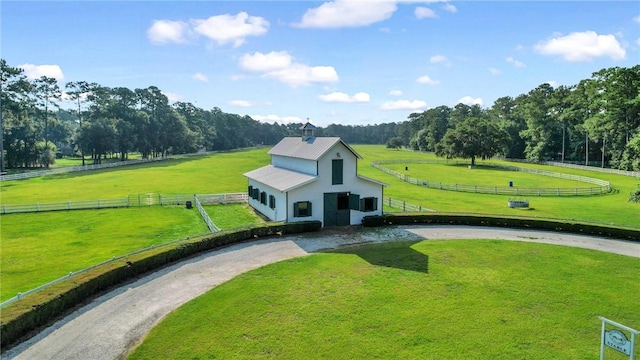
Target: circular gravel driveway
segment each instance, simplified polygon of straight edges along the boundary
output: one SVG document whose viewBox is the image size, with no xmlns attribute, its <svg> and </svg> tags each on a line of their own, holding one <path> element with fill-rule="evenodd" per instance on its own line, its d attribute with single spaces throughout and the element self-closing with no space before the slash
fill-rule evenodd
<svg viewBox="0 0 640 360">
<path fill-rule="evenodd" d="M 120 359 L 125 357 L 163 317 L 186 302 L 202 294 L 216 286 L 240 274 L 265 265 L 323 250 L 348 245 L 403 240 L 438 239 L 497 239 L 544 243 L 592 249 L 640 258 L 640 243 L 560 233 L 499 228 L 452 226 L 400 226 L 387 228 L 343 228 L 303 234 L 264 239 L 238 244 L 206 253 L 163 269 L 107 293 L 59 321 L 36 336 L 3 354 L 3 359 L 83 359 Z"/>
</svg>

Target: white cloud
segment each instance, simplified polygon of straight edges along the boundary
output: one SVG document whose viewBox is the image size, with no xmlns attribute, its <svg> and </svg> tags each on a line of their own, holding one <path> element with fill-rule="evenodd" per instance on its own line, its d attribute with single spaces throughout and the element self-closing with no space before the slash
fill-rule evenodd
<svg viewBox="0 0 640 360">
<path fill-rule="evenodd" d="M 548 40 L 539 42 L 534 48 L 539 54 L 554 56 L 560 56 L 570 62 L 575 62 L 590 61 L 599 57 L 608 57 L 614 60 L 621 60 L 625 58 L 626 52 L 614 35 L 600 35 L 593 31 L 586 31 L 582 32 L 575 32 L 568 35 L 555 37 Z"/>
<path fill-rule="evenodd" d="M 456 13 L 457 12 L 457 8 L 454 5 L 447 3 L 442 7 L 447 11 L 452 13 Z"/>
<path fill-rule="evenodd" d="M 304 122 L 302 118 L 295 116 L 286 116 L 282 117 L 274 114 L 267 115 L 250 115 L 251 118 L 257 121 L 268 123 L 297 123 Z"/>
<path fill-rule="evenodd" d="M 448 67 L 452 66 L 451 65 L 451 63 L 446 56 L 439 54 L 437 54 L 430 57 L 430 62 L 434 64 L 442 64 Z"/>
<path fill-rule="evenodd" d="M 337 72 L 332 66 L 310 66 L 294 62 L 292 57 L 285 51 L 276 52 L 272 52 L 265 54 L 258 52 L 243 55 L 240 61 L 240 67 L 247 71 L 263 73 L 263 77 L 273 78 L 277 80 L 288 84 L 293 87 L 315 83 L 330 83 L 337 82 L 339 79 Z"/>
<path fill-rule="evenodd" d="M 171 42 L 176 43 L 184 43 L 187 41 L 185 37 L 189 30 L 187 23 L 181 21 L 161 20 L 155 20 L 152 25 L 147 31 L 147 36 L 150 41 L 155 44 L 163 44 Z"/>
<path fill-rule="evenodd" d="M 270 23 L 261 17 L 251 16 L 245 12 L 241 12 L 236 15 L 230 15 L 228 14 L 213 16 L 206 19 L 190 19 L 189 22 L 166 20 L 156 20 L 147 31 L 147 35 L 150 41 L 155 44 L 163 44 L 171 42 L 176 43 L 187 43 L 187 36 L 203 35 L 221 45 L 231 44 L 235 47 L 242 45 L 248 36 L 257 36 L 264 35 L 268 30 Z"/>
<path fill-rule="evenodd" d="M 639 23 L 640 23 L 640 15 L 636 16 L 633 18 L 633 20 L 634 22 Z"/>
<path fill-rule="evenodd" d="M 39 78 L 45 76 L 56 79 L 57 81 L 61 81 L 64 79 L 64 75 L 59 65 L 36 65 L 28 63 L 16 66 L 24 70 L 24 75 L 30 80 L 34 80 Z"/>
<path fill-rule="evenodd" d="M 371 1 L 335 0 L 336 1 L 326 2 L 318 7 L 308 9 L 303 16 L 300 22 L 293 25 L 302 28 L 329 28 L 356 27 L 369 25 L 390 18 L 397 8 L 395 1 L 377 1 L 373 4 Z"/>
<path fill-rule="evenodd" d="M 185 100 L 183 99 L 185 98 L 181 95 L 176 93 L 168 92 L 163 92 L 165 91 L 161 92 L 167 97 L 169 102 L 177 102 Z"/>
<path fill-rule="evenodd" d="M 245 43 L 245 37 L 265 35 L 270 25 L 268 21 L 261 17 L 251 16 L 245 12 L 241 12 L 234 16 L 228 14 L 212 16 L 207 19 L 192 19 L 193 30 L 197 33 L 206 36 L 221 45 L 232 43 L 235 48 Z"/>
<path fill-rule="evenodd" d="M 294 87 L 302 85 L 307 85 L 311 83 L 331 83 L 339 81 L 338 74 L 332 66 L 313 66 L 313 67 L 302 64 L 294 63 L 290 67 L 280 70 L 269 72 L 263 75 L 266 77 L 270 77 Z"/>
<path fill-rule="evenodd" d="M 560 85 L 559 84 L 558 82 L 553 80 L 550 80 L 545 82 L 550 85 L 554 88 L 556 88 Z"/>
<path fill-rule="evenodd" d="M 292 65 L 292 57 L 285 51 L 272 51 L 264 55 L 262 52 L 256 52 L 253 54 L 244 54 L 240 60 L 240 67 L 247 71 L 258 72 L 267 72 L 285 69 Z"/>
<path fill-rule="evenodd" d="M 352 96 L 342 92 L 334 92 L 324 95 L 319 95 L 320 99 L 325 102 L 350 103 L 361 103 L 370 101 L 370 95 L 366 93 L 362 92 L 356 93 Z"/>
<path fill-rule="evenodd" d="M 499 69 L 495 68 L 488 68 L 488 70 L 492 75 L 496 76 L 500 74 L 502 72 Z"/>
<path fill-rule="evenodd" d="M 458 100 L 456 104 L 460 104 L 459 103 L 465 104 L 469 106 L 475 105 L 479 105 L 482 106 L 483 104 L 483 100 L 480 98 L 473 98 L 470 96 L 466 96 Z"/>
<path fill-rule="evenodd" d="M 380 108 L 383 110 L 424 110 L 427 106 L 426 102 L 419 100 L 398 100 L 396 101 L 389 101 L 382 104 Z"/>
<path fill-rule="evenodd" d="M 404 93 L 400 90 L 391 90 L 388 94 L 392 96 L 400 96 Z"/>
<path fill-rule="evenodd" d="M 254 106 L 251 102 L 244 100 L 233 100 L 229 102 L 229 105 L 237 107 L 250 107 Z"/>
<path fill-rule="evenodd" d="M 201 73 L 195 73 L 192 77 L 192 79 L 197 80 L 195 81 L 205 82 L 205 83 L 209 81 L 209 80 L 207 76 Z"/>
<path fill-rule="evenodd" d="M 437 18 L 437 14 L 431 9 L 424 7 L 416 7 L 414 13 L 417 19 L 432 18 Z"/>
<path fill-rule="evenodd" d="M 437 85 L 441 82 L 440 81 L 431 79 L 429 76 L 425 75 L 420 77 L 416 80 L 416 81 L 421 84 L 433 85 Z"/>
<path fill-rule="evenodd" d="M 525 66 L 527 65 L 522 62 L 513 58 L 514 57 L 508 57 L 504 60 L 507 62 L 512 64 L 516 67 L 518 68 L 522 68 L 527 67 Z"/>
<path fill-rule="evenodd" d="M 639 37 L 636 41 L 636 44 L 640 46 L 640 39 Z"/>
</svg>

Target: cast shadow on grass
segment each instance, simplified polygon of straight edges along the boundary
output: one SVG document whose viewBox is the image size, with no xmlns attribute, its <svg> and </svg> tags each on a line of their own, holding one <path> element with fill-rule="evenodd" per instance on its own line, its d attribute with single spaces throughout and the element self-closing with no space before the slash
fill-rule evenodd
<svg viewBox="0 0 640 360">
<path fill-rule="evenodd" d="M 420 241 L 399 241 L 397 242 L 359 245 L 346 247 L 330 251 L 333 253 L 356 255 L 370 264 L 374 266 L 378 266 L 425 273 L 429 273 L 429 256 L 413 249 L 412 246 Z"/>
</svg>

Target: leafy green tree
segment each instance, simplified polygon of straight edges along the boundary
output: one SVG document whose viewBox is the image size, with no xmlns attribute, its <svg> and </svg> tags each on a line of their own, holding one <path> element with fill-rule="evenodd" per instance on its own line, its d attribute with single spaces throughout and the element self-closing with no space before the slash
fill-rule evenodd
<svg viewBox="0 0 640 360">
<path fill-rule="evenodd" d="M 77 81 L 73 82 L 68 82 L 65 86 L 67 95 L 71 101 L 75 102 L 78 109 L 74 111 L 78 121 L 78 129 L 82 128 L 83 122 L 83 112 L 82 105 L 87 102 L 92 89 L 98 86 L 96 83 L 88 83 L 85 81 Z M 84 167 L 85 161 L 84 152 L 82 148 L 83 147 L 79 147 L 81 152 L 82 164 Z"/>
<path fill-rule="evenodd" d="M 620 168 L 625 170 L 636 171 L 640 171 L 640 131 L 638 131 L 631 139 L 627 144 L 623 153 L 622 158 L 620 162 Z"/>
<path fill-rule="evenodd" d="M 55 163 L 55 159 L 57 148 L 54 144 L 47 144 L 41 141 L 36 144 L 36 148 L 38 153 L 38 163 L 46 168 L 48 168 Z"/>
<path fill-rule="evenodd" d="M 519 133 L 526 142 L 525 155 L 527 159 L 537 161 L 549 160 L 554 159 L 560 150 L 559 141 L 562 133 L 561 124 L 557 119 L 553 109 L 552 98 L 554 90 L 549 84 L 545 83 L 528 93 L 523 108 L 523 114 L 527 127 Z"/>
<path fill-rule="evenodd" d="M 25 143 L 27 137 L 32 137 L 35 129 L 29 122 L 27 111 L 31 89 L 31 83 L 27 81 L 26 77 L 23 70 L 19 68 L 9 66 L 4 59 L 0 59 L 0 172 L 4 172 L 8 161 L 9 167 L 19 164 L 26 166 L 27 160 L 23 158 L 24 153 L 21 148 Z M 5 159 L 5 149 L 8 154 Z"/>
<path fill-rule="evenodd" d="M 117 130 L 116 125 L 117 121 L 115 119 L 99 118 L 89 123 L 85 122 L 81 128 L 78 140 L 79 144 L 86 149 L 90 149 L 95 164 L 100 164 L 103 156 L 110 152 L 115 151 L 117 144 Z"/>
<path fill-rule="evenodd" d="M 44 125 L 43 137 L 45 142 L 45 149 L 48 145 L 49 137 L 49 129 L 51 114 L 49 110 L 51 105 L 53 107 L 58 107 L 56 101 L 61 100 L 61 92 L 56 79 L 47 76 L 43 76 L 33 81 L 32 87 L 34 99 L 36 103 L 36 107 L 39 109 Z"/>
<path fill-rule="evenodd" d="M 506 148 L 509 142 L 509 137 L 507 132 L 499 127 L 497 124 L 489 120 L 470 117 L 460 123 L 453 129 L 448 130 L 436 149 L 436 155 L 449 158 L 458 158 L 471 159 L 471 165 L 475 165 L 476 158 L 480 158 L 484 160 L 500 154 L 504 154 Z"/>
<path fill-rule="evenodd" d="M 386 146 L 387 148 L 396 149 L 400 149 L 403 145 L 403 141 L 401 137 L 393 137 L 387 141 Z"/>
<path fill-rule="evenodd" d="M 524 158 L 525 142 L 520 135 L 520 132 L 526 128 L 526 124 L 522 112 L 522 105 L 527 95 L 521 95 L 514 99 L 508 96 L 498 98 L 487 112 L 489 119 L 495 123 L 509 134 L 509 145 L 507 150 L 505 156 L 509 158 Z"/>
</svg>

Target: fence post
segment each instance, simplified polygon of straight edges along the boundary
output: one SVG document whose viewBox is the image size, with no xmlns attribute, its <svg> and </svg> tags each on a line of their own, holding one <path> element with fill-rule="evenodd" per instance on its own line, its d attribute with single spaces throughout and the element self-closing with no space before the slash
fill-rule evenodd
<svg viewBox="0 0 640 360">
<path fill-rule="evenodd" d="M 39 203 L 36 203 L 36 211 L 37 211 L 41 210 L 39 208 Z"/>
<path fill-rule="evenodd" d="M 71 204 L 70 206 L 71 202 L 70 201 L 67 203 L 68 207 L 67 205 L 67 210 L 70 210 L 71 208 Z"/>
<path fill-rule="evenodd" d="M 101 208 L 101 202 L 99 198 L 97 201 L 98 208 Z"/>
<path fill-rule="evenodd" d="M 403 212 L 407 211 L 406 210 L 406 201 L 403 201 Z"/>
<path fill-rule="evenodd" d="M 7 214 L 6 213 L 6 204 L 4 204 L 3 207 L 3 213 Z"/>
</svg>

